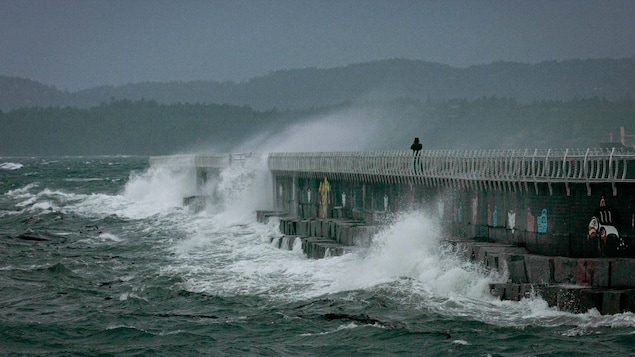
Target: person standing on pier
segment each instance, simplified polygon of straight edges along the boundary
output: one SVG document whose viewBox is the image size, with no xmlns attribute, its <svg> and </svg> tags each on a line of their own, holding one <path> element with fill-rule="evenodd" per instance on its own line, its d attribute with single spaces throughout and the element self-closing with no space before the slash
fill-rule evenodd
<svg viewBox="0 0 635 357">
<path fill-rule="evenodd" d="M 419 142 L 419 138 L 415 136 L 413 144 L 410 147 L 413 152 L 414 160 L 413 165 L 414 173 L 417 174 L 417 167 L 419 166 L 420 156 L 420 152 L 422 148 L 422 144 Z"/>
<path fill-rule="evenodd" d="M 415 136 L 414 141 L 410 148 L 413 150 L 413 155 L 415 156 L 419 156 L 420 154 L 420 150 L 422 149 L 422 145 L 419 141 L 419 138 Z"/>
</svg>

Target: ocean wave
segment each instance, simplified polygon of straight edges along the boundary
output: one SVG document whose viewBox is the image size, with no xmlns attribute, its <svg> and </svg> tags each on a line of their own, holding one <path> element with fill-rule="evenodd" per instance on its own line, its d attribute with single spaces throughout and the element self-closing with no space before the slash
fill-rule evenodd
<svg viewBox="0 0 635 357">
<path fill-rule="evenodd" d="M 99 181 L 103 181 L 110 180 L 110 178 L 106 178 L 108 177 L 104 178 L 68 178 L 64 179 L 64 181 L 69 182 L 86 182 Z"/>
<path fill-rule="evenodd" d="M 32 188 L 36 188 L 40 185 L 37 183 L 29 183 L 23 187 L 7 191 L 5 195 L 12 197 L 22 197 L 29 196 L 29 190 L 34 189 Z"/>
<path fill-rule="evenodd" d="M 5 162 L 4 163 L 0 163 L 0 169 L 7 170 L 16 170 L 20 169 L 25 166 L 24 165 L 19 163 Z"/>
</svg>

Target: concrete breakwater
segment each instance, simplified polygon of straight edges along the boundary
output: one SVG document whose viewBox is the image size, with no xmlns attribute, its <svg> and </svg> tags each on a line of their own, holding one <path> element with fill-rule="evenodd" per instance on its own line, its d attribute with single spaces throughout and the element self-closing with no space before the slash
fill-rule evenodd
<svg viewBox="0 0 635 357">
<path fill-rule="evenodd" d="M 507 271 L 510 277 L 506 283 L 490 284 L 491 293 L 504 300 L 518 301 L 536 294 L 543 298 L 551 306 L 557 306 L 560 310 L 578 313 L 587 311 L 594 308 L 603 314 L 611 314 L 635 310 L 635 277 L 631 272 L 635 271 L 635 258 L 574 258 L 558 256 L 547 256 L 528 253 L 524 247 L 465 239 L 452 240 L 448 241 L 466 253 L 466 258 L 500 272 Z"/>
<path fill-rule="evenodd" d="M 353 219 L 341 218 L 315 219 L 304 219 L 287 216 L 283 213 L 272 211 L 257 211 L 257 218 L 259 222 L 266 223 L 270 217 L 277 217 L 279 221 L 279 230 L 283 235 L 276 244 L 280 248 L 292 249 L 295 244 L 282 242 L 295 242 L 298 238 L 302 243 L 302 249 L 308 258 L 319 259 L 331 256 L 340 256 L 359 247 L 369 247 L 372 236 L 383 227 L 379 225 L 367 225 L 362 221 Z"/>
<path fill-rule="evenodd" d="M 339 255 L 369 245 L 372 238 L 382 227 L 383 218 L 413 209 L 435 212 L 450 237 L 446 240 L 466 254 L 467 258 L 493 269 L 509 272 L 509 281 L 491 285 L 491 292 L 502 299 L 517 300 L 536 292 L 552 305 L 565 310 L 580 311 L 596 308 L 603 313 L 635 311 L 635 194 L 635 151 L 625 148 L 597 149 L 589 148 L 585 150 L 572 149 L 552 150 L 427 150 L 414 155 L 409 151 L 295 153 L 269 153 L 266 159 L 271 181 L 272 211 L 259 211 L 259 218 L 263 221 L 272 216 L 279 217 L 281 237 L 272 243 L 286 249 L 301 246 L 307 257 L 315 259 Z M 195 174 L 198 190 L 183 202 L 192 205 L 214 192 L 205 191 L 224 170 L 243 167 L 255 156 L 235 153 L 151 158 L 151 163 Z"/>
<path fill-rule="evenodd" d="M 526 248 L 511 244 L 504 244 L 482 240 L 450 237 L 444 240 L 444 244 L 449 244 L 464 255 L 467 260 L 508 275 L 508 282 L 490 284 L 490 293 L 502 300 L 518 301 L 536 294 L 544 299 L 550 306 L 557 306 L 560 310 L 578 313 L 596 309 L 603 314 L 611 314 L 635 310 L 635 276 L 629 273 L 635 270 L 635 258 L 576 258 L 530 254 Z M 282 249 L 292 249 L 301 243 L 301 249 L 308 258 L 319 259 L 331 256 L 338 256 L 369 246 L 373 237 L 384 227 L 380 224 L 367 225 L 361 220 L 343 218 L 305 219 L 288 216 L 285 212 L 271 211 L 257 211 L 258 222 L 266 223 L 273 216 L 279 220 L 279 230 L 284 235 L 271 243 Z"/>
</svg>

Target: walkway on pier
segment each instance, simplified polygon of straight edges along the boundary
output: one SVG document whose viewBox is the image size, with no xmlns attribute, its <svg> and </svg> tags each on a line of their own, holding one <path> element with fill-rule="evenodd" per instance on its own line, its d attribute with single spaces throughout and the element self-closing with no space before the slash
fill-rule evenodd
<svg viewBox="0 0 635 357">
<path fill-rule="evenodd" d="M 570 183 L 584 183 L 590 196 L 592 183 L 610 183 L 616 196 L 616 183 L 635 183 L 635 150 L 617 149 L 589 149 L 554 149 L 542 150 L 536 149 L 514 150 L 436 150 L 422 151 L 420 156 L 413 156 L 411 151 L 330 152 L 308 153 L 271 153 L 268 158 L 268 166 L 274 175 L 305 177 L 390 184 L 395 183 L 416 183 L 426 185 L 441 185 L 459 188 L 480 188 L 503 191 L 530 190 L 538 191 L 538 183 L 546 183 L 551 194 L 553 183 L 563 183 L 568 191 Z"/>
</svg>

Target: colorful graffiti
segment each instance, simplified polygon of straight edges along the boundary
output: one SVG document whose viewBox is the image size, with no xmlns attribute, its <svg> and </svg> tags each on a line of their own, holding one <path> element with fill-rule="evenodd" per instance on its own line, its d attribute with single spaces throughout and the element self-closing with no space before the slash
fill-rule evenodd
<svg viewBox="0 0 635 357">
<path fill-rule="evenodd" d="M 538 227 L 537 228 L 538 233 L 546 233 L 548 229 L 548 225 L 547 210 L 546 208 L 543 208 L 541 212 L 540 216 L 538 216 L 537 223 Z"/>
<path fill-rule="evenodd" d="M 618 214 L 613 208 L 608 206 L 604 197 L 602 196 L 598 207 L 591 218 L 588 227 L 588 239 L 598 239 L 598 251 L 602 256 L 613 255 L 616 251 L 626 249 L 627 247 L 623 239 L 620 237 L 619 228 L 620 223 Z"/>
<path fill-rule="evenodd" d="M 320 184 L 319 189 L 320 218 L 328 218 L 328 208 L 330 201 L 330 196 L 331 186 L 326 177 Z"/>
<path fill-rule="evenodd" d="M 516 224 L 516 214 L 513 210 L 509 210 L 507 213 L 507 217 L 506 228 L 510 230 L 511 230 L 512 234 L 515 232 Z"/>
</svg>

